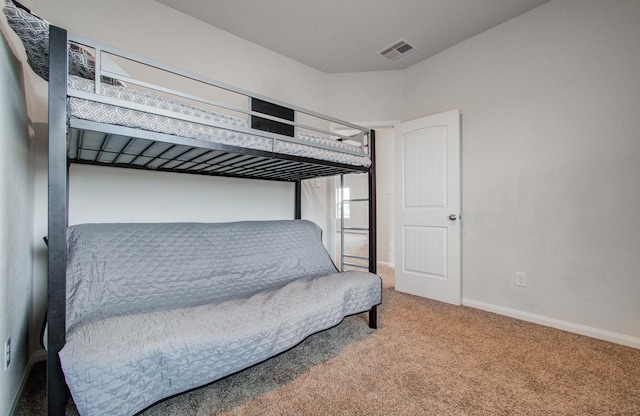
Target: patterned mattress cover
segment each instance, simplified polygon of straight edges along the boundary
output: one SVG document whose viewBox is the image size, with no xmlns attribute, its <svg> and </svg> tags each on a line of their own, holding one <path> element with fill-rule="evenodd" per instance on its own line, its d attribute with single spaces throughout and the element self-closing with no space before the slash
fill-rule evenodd
<svg viewBox="0 0 640 416">
<path fill-rule="evenodd" d="M 321 242 L 319 227 L 307 221 L 247 221 L 219 224 L 176 223 L 170 224 L 85 224 L 70 227 L 67 285 L 67 342 L 59 354 L 66 381 L 81 415 L 131 415 L 162 399 L 211 382 L 255 364 L 294 346 L 310 335 L 338 324 L 345 316 L 366 311 L 381 302 L 381 279 L 374 274 L 362 272 L 337 272 Z"/>
<path fill-rule="evenodd" d="M 69 96 L 69 112 L 72 117 L 185 137 L 239 147 L 323 160 L 356 166 L 371 166 L 370 157 L 350 154 L 344 151 L 359 151 L 358 147 L 339 141 L 302 132 L 298 133 L 296 137 L 305 141 L 308 145 L 282 140 L 273 141 L 269 138 L 234 130 L 234 127 L 248 128 L 247 119 L 228 115 L 205 109 L 168 97 L 123 86 L 101 84 L 101 94 L 107 97 L 143 105 L 150 111 L 140 111 L 77 97 Z M 68 89 L 94 93 L 95 89 L 94 82 L 71 74 L 68 80 Z M 228 129 L 216 127 L 154 113 L 154 109 L 173 112 L 178 116 L 186 116 L 229 125 Z M 314 147 L 314 143 L 332 147 L 332 149 Z"/>
</svg>

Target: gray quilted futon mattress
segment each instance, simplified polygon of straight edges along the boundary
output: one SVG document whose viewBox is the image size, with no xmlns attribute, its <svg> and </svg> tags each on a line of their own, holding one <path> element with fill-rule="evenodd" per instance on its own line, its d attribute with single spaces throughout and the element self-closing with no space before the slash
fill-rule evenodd
<svg viewBox="0 0 640 416">
<path fill-rule="evenodd" d="M 260 362 L 294 346 L 310 335 L 338 324 L 345 316 L 365 311 L 381 302 L 381 281 L 377 275 L 361 272 L 337 272 L 320 239 L 320 228 L 308 221 L 258 221 L 214 224 L 186 223 L 152 224 L 86 224 L 70 227 L 68 237 L 69 254 L 67 276 L 67 343 L 60 352 L 62 367 L 76 406 L 82 415 L 130 415 L 142 410 L 159 400 L 211 382 Z"/>
</svg>

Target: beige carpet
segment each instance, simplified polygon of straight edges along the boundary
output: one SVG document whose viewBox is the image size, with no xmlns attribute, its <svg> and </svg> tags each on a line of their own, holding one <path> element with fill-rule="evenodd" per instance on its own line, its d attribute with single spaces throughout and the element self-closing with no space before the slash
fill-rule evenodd
<svg viewBox="0 0 640 416">
<path fill-rule="evenodd" d="M 297 347 L 271 360 L 210 385 L 175 397 L 160 403 L 142 413 L 146 416 L 154 415 L 640 415 L 640 350 L 593 339 L 465 307 L 456 307 L 396 292 L 393 288 L 393 269 L 383 267 L 379 270 L 385 281 L 383 304 L 379 309 L 379 330 L 370 330 L 366 324 L 366 314 L 349 317 L 339 326 L 311 337 Z M 44 374 L 41 366 L 37 366 L 17 415 L 44 414 Z M 76 414 L 71 402 L 68 414 Z"/>
</svg>

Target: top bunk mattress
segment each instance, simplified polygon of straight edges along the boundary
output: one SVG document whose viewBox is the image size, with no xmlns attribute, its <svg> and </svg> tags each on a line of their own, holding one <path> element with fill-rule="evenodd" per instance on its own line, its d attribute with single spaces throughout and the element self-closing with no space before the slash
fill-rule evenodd
<svg viewBox="0 0 640 416">
<path fill-rule="evenodd" d="M 68 98 L 69 116 L 80 119 L 206 141 L 237 147 L 322 160 L 354 166 L 370 167 L 371 159 L 367 156 L 354 155 L 360 148 L 344 142 L 303 132 L 297 132 L 295 141 L 252 134 L 241 131 L 250 127 L 247 119 L 213 111 L 195 106 L 169 97 L 119 85 L 101 84 L 100 95 L 123 103 L 132 103 L 145 109 L 145 111 L 130 108 L 126 105 L 114 105 L 91 99 L 73 96 L 73 90 L 95 94 L 94 81 L 70 74 L 67 86 L 70 93 Z M 75 142 L 68 147 L 74 148 Z"/>
</svg>

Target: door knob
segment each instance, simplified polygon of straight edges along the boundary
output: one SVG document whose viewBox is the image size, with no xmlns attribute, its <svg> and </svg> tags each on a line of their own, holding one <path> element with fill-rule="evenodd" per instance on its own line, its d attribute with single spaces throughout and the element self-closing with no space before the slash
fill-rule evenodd
<svg viewBox="0 0 640 416">
<path fill-rule="evenodd" d="M 449 220 L 454 221 L 458 218 L 456 214 L 450 214 L 448 218 Z"/>
</svg>

